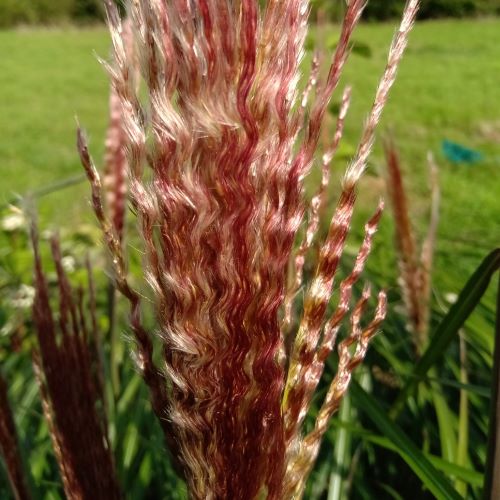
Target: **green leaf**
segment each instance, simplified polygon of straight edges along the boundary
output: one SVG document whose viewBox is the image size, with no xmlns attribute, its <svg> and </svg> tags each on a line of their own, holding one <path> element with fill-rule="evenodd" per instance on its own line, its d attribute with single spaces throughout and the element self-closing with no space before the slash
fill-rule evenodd
<svg viewBox="0 0 500 500">
<path fill-rule="evenodd" d="M 448 475 L 456 478 L 465 483 L 475 486 L 482 486 L 484 481 L 483 474 L 475 470 L 450 462 L 430 453 L 423 452 L 424 455 L 436 469 Z M 349 429 L 350 433 L 358 437 L 364 441 L 397 453 L 398 449 L 394 443 L 386 437 L 379 435 L 367 430 L 363 427 L 339 420 L 333 419 L 332 426 L 336 428 L 344 428 Z"/>
<path fill-rule="evenodd" d="M 328 500 L 340 500 L 343 496 L 343 492 L 345 477 L 345 471 L 350 460 L 350 433 L 348 429 L 344 428 L 339 428 L 336 433 L 335 440 L 334 454 L 335 464 L 331 474 L 329 483 Z M 339 417 L 344 421 L 351 421 L 351 404 L 349 395 L 346 395 L 342 402 L 339 413 Z"/>
<path fill-rule="evenodd" d="M 456 420 L 455 416 L 449 407 L 444 395 L 441 391 L 440 387 L 432 387 L 431 394 L 433 400 L 438 422 L 439 433 L 442 457 L 446 460 L 451 462 L 456 459 L 457 447 L 457 437 L 455 432 L 456 424 L 455 426 Z"/>
<path fill-rule="evenodd" d="M 117 411 L 122 414 L 129 410 L 130 404 L 135 401 L 137 394 L 141 387 L 142 379 L 138 376 L 134 374 L 129 381 L 123 394 L 118 402 L 117 407 Z"/>
<path fill-rule="evenodd" d="M 396 447 L 399 454 L 408 465 L 422 481 L 425 486 L 429 489 L 438 500 L 460 499 L 461 498 L 442 474 L 435 468 L 418 448 L 404 432 L 393 422 L 388 417 L 386 412 L 375 399 L 362 388 L 356 381 L 351 381 L 350 393 L 359 408 L 362 409 L 383 435 L 387 437 Z"/>
<path fill-rule="evenodd" d="M 139 477 L 143 485 L 147 486 L 150 482 L 153 475 L 152 459 L 150 454 L 146 454 L 141 464 L 139 471 Z"/>
<path fill-rule="evenodd" d="M 485 479 L 483 497 L 492 500 L 499 497 L 500 491 L 500 477 L 498 473 L 500 466 L 500 455 L 499 451 L 500 447 L 500 380 L 500 280 L 498 286 L 496 310 L 497 314 L 495 328 L 495 344 L 493 358 L 493 376 L 488 437 L 488 453 L 487 457 Z"/>
<path fill-rule="evenodd" d="M 138 442 L 139 434 L 136 425 L 132 423 L 128 426 L 124 440 L 123 462 L 125 469 L 129 469 L 135 457 L 138 450 Z"/>
<path fill-rule="evenodd" d="M 420 381 L 424 379 L 430 368 L 438 362 L 467 319 L 479 303 L 489 284 L 494 273 L 500 269 L 500 249 L 496 249 L 487 256 L 469 280 L 461 292 L 457 300 L 452 306 L 433 334 L 432 339 L 422 358 L 418 361 L 411 376 L 400 393 L 390 413 L 392 418 L 396 418 L 407 400 L 414 392 Z"/>
<path fill-rule="evenodd" d="M 465 483 L 475 486 L 483 486 L 484 476 L 480 472 L 464 467 L 460 466 L 429 453 L 424 453 L 424 455 L 435 468 L 448 475 L 456 478 Z M 363 435 L 363 439 L 381 447 L 397 452 L 398 449 L 388 438 L 370 433 L 364 432 Z"/>
<path fill-rule="evenodd" d="M 389 496 L 395 500 L 404 500 L 404 498 L 395 491 L 391 486 L 384 484 L 380 484 L 380 486 Z"/>
</svg>

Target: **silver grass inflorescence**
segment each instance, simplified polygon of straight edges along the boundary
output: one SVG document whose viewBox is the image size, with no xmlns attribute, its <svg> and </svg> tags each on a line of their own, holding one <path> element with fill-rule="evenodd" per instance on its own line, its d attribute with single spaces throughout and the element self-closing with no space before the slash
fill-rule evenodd
<svg viewBox="0 0 500 500">
<path fill-rule="evenodd" d="M 319 227 L 319 215 L 328 189 L 330 165 L 340 142 L 351 91 L 345 90 L 333 142 L 322 158 L 322 184 L 309 206 L 304 195 L 304 180 L 315 163 L 323 120 L 350 52 L 350 39 L 365 6 L 365 0 L 351 0 L 347 7 L 338 43 L 325 79 L 319 79 L 319 63 L 315 57 L 304 93 L 297 90 L 308 22 L 308 0 L 269 0 L 263 9 L 257 0 L 137 0 L 128 3 L 141 75 L 148 93 L 144 101 L 138 96 L 134 63 L 128 55 L 122 22 L 114 3 L 108 0 L 106 6 L 114 50 L 113 62 L 107 65 L 122 114 L 122 125 L 126 135 L 130 197 L 145 250 L 146 275 L 154 293 L 164 366 L 158 369 L 153 362 L 153 339 L 141 324 L 141 295 L 130 286 L 120 237 L 103 207 L 101 182 L 82 132 L 78 131 L 78 148 L 92 188 L 93 206 L 114 262 L 116 286 L 130 302 L 138 365 L 151 392 L 153 406 L 193 498 L 299 498 L 318 452 L 321 438 L 347 387 L 355 367 L 363 360 L 369 343 L 386 314 L 385 293 L 380 293 L 374 318 L 362 327 L 360 322 L 370 295 L 368 287 L 351 312 L 352 291 L 364 267 L 382 210 L 382 203 L 368 223 L 353 271 L 339 284 L 339 303 L 332 315 L 327 313 L 353 212 L 357 184 L 365 168 L 378 123 L 417 12 L 419 0 L 409 0 L 355 156 L 348 169 L 326 239 L 322 242 L 312 281 L 305 287 L 302 318 L 296 331 L 292 319 L 303 280 L 303 264 Z M 311 432 L 304 436 L 301 427 L 343 319 L 350 315 L 350 333 L 338 346 L 339 367 Z M 308 213 L 303 241 L 294 254 L 294 243 Z"/>
</svg>

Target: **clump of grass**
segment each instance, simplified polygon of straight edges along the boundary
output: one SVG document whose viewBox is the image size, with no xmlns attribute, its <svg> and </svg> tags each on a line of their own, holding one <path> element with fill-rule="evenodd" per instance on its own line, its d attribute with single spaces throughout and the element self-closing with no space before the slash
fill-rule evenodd
<svg viewBox="0 0 500 500">
<path fill-rule="evenodd" d="M 120 499 L 121 495 L 115 474 L 113 457 L 107 435 L 107 423 L 104 404 L 102 368 L 99 363 L 98 346 L 98 332 L 95 309 L 95 299 L 90 268 L 87 300 L 82 289 L 72 290 L 63 268 L 60 246 L 56 236 L 51 239 L 52 258 L 56 267 L 59 296 L 57 313 L 53 313 L 49 289 L 42 266 L 36 227 L 33 225 L 31 233 L 35 258 L 35 286 L 36 292 L 33 307 L 33 318 L 38 340 L 38 347 L 33 354 L 33 363 L 41 394 L 43 411 L 48 424 L 66 495 L 73 499 L 97 498 L 102 499 Z"/>
<path fill-rule="evenodd" d="M 93 206 L 115 266 L 116 286 L 131 303 L 131 326 L 137 340 L 137 363 L 151 391 L 153 406 L 194 498 L 299 498 L 319 450 L 321 438 L 372 338 L 386 314 L 385 294 L 381 293 L 373 320 L 363 327 L 360 322 L 370 295 L 368 287 L 352 310 L 350 334 L 339 346 L 339 368 L 310 435 L 302 436 L 302 424 L 329 353 L 333 350 L 340 323 L 349 314 L 352 288 L 365 265 L 383 205 L 370 220 L 352 273 L 341 283 L 339 309 L 329 318 L 327 310 L 352 217 L 358 182 L 365 169 L 378 123 L 417 11 L 419 1 L 409 0 L 354 159 L 348 168 L 326 240 L 321 244 L 316 270 L 304 294 L 303 313 L 297 331 L 292 331 L 289 317 L 295 310 L 292 301 L 301 284 L 301 265 L 317 229 L 318 206 L 328 183 L 328 168 L 339 142 L 348 101 L 347 93 L 333 145 L 323 158 L 323 186 L 311 205 L 306 240 L 294 258 L 294 242 L 307 211 L 303 182 L 314 163 L 323 119 L 349 53 L 349 43 L 366 1 L 354 0 L 347 7 L 339 41 L 325 81 L 317 82 L 317 68 L 313 65 L 310 83 L 301 97 L 296 90 L 307 27 L 308 2 L 300 0 L 289 2 L 270 1 L 262 11 L 254 0 L 235 3 L 203 0 L 195 4 L 181 0 L 169 4 L 145 0 L 128 4 L 147 93 L 146 103 L 141 102 L 118 11 L 112 1 L 106 3 L 115 59 L 108 67 L 116 94 L 120 100 L 128 154 L 130 194 L 144 244 L 146 276 L 154 292 L 164 366 L 156 367 L 153 361 L 153 340 L 141 323 L 141 297 L 128 283 L 125 258 L 117 231 L 106 215 L 100 178 L 91 158 L 82 132 L 77 133 L 80 155 L 92 187 Z"/>
</svg>

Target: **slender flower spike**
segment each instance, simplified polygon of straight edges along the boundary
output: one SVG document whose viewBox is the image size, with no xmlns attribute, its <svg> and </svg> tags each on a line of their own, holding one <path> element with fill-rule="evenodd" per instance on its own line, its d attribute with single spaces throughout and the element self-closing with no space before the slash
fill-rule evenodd
<svg viewBox="0 0 500 500">
<path fill-rule="evenodd" d="M 67 497 L 76 500 L 91 498 L 106 500 L 120 499 L 121 495 L 115 474 L 113 458 L 107 435 L 107 425 L 105 414 L 97 408 L 99 404 L 103 406 L 103 385 L 99 370 L 97 351 L 97 324 L 95 316 L 95 301 L 90 273 L 88 314 L 83 290 L 73 291 L 64 272 L 58 239 L 53 238 L 51 243 L 53 260 L 56 268 L 59 293 L 58 322 L 51 308 L 49 288 L 43 271 L 36 228 L 33 223 L 31 234 L 35 257 L 35 285 L 36 293 L 33 308 L 33 316 L 39 347 L 33 354 L 33 364 L 41 395 L 43 411 L 48 424 L 65 491 Z"/>
<path fill-rule="evenodd" d="M 27 482 L 19 447 L 13 414 L 8 399 L 7 388 L 7 384 L 2 375 L 0 373 L 0 451 L 5 464 L 6 469 L 13 494 L 16 500 L 29 500 L 31 496 L 28 489 Z"/>
<path fill-rule="evenodd" d="M 351 0 L 347 6 L 338 44 L 323 82 L 316 57 L 304 93 L 297 92 L 310 6 L 307 0 L 269 0 L 263 8 L 257 0 L 135 0 L 127 3 L 147 96 L 141 98 L 117 8 L 112 0 L 105 0 L 114 51 L 113 62 L 107 65 L 115 94 L 120 101 L 129 172 L 130 195 L 144 247 L 146 276 L 154 293 L 164 366 L 154 367 L 151 335 L 141 326 L 140 295 L 127 283 L 126 260 L 116 229 L 103 209 L 101 184 L 81 130 L 78 134 L 78 149 L 91 184 L 94 208 L 115 266 L 117 288 L 128 298 L 131 306 L 131 326 L 137 341 L 138 364 L 151 391 L 153 406 L 194 499 L 301 498 L 306 478 L 318 453 L 320 440 L 348 385 L 354 368 L 360 363 L 385 314 L 385 295 L 380 293 L 374 319 L 363 327 L 360 319 L 368 301 L 368 288 L 350 314 L 351 292 L 365 264 L 381 212 L 381 205 L 369 223 L 352 273 L 341 283 L 338 310 L 329 317 L 328 308 L 352 216 L 358 182 L 366 166 L 378 123 L 417 12 L 418 0 L 408 1 L 356 155 L 348 169 L 326 239 L 320 245 L 319 257 L 311 282 L 303 285 L 303 265 L 318 230 L 320 210 L 327 192 L 330 165 L 341 137 L 351 91 L 345 92 L 335 135 L 322 160 L 322 185 L 308 208 L 304 192 L 304 180 L 316 161 L 323 120 L 350 52 L 350 41 L 367 0 Z M 351 333 L 339 345 L 339 368 L 312 432 L 305 437 L 301 426 L 328 354 L 333 350 L 340 323 L 351 314 Z M 300 287 L 304 286 L 303 318 L 291 321 Z M 294 254 L 294 241 L 305 223 L 305 240 Z"/>
<path fill-rule="evenodd" d="M 416 354 L 420 355 L 425 348 L 428 338 L 431 291 L 431 279 L 432 265 L 439 215 L 439 208 L 440 196 L 437 169 L 433 156 L 429 153 L 428 160 L 430 169 L 431 195 L 430 220 L 427 234 L 419 251 L 416 237 L 410 221 L 410 211 L 398 152 L 396 147 L 391 141 L 387 141 L 385 145 L 387 168 L 387 185 L 390 198 L 395 226 L 395 238 L 397 247 L 400 272 L 400 283 L 408 320 L 408 329 L 413 334 Z"/>
<path fill-rule="evenodd" d="M 127 184 L 126 179 L 127 173 L 126 144 L 126 134 L 122 125 L 122 113 L 121 102 L 114 88 L 111 87 L 109 102 L 109 112 L 110 116 L 109 123 L 105 145 L 105 150 L 103 182 L 105 188 L 107 207 L 110 219 L 118 237 L 122 242 L 125 222 Z M 134 65 L 135 58 L 133 44 L 133 36 L 131 23 L 127 20 L 123 25 L 123 39 L 128 57 Z"/>
</svg>

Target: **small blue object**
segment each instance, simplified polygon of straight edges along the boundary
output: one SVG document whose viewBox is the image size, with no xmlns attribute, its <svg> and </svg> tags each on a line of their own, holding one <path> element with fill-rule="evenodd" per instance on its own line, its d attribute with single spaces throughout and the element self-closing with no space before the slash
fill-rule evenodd
<svg viewBox="0 0 500 500">
<path fill-rule="evenodd" d="M 466 147 L 456 143 L 446 140 L 442 141 L 442 148 L 444 155 L 450 162 L 458 164 L 459 163 L 464 163 L 473 164 L 478 162 L 483 159 L 483 155 L 479 152 Z"/>
</svg>

